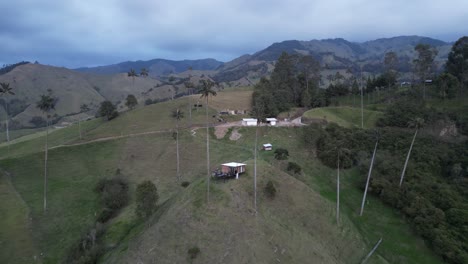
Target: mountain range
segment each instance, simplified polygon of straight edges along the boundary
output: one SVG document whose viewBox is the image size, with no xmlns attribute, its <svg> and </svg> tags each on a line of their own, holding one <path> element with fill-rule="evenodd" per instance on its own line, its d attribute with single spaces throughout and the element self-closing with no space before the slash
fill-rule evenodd
<svg viewBox="0 0 468 264">
<path fill-rule="evenodd" d="M 453 44 L 431 38 L 416 36 L 401 36 L 370 41 L 361 43 L 351 42 L 340 38 L 308 41 L 290 40 L 272 44 L 268 47 L 253 54 L 246 54 L 228 62 L 222 62 L 212 59 L 174 61 L 162 59 L 156 59 L 145 61 L 129 61 L 111 65 L 73 69 L 75 70 L 37 64 L 21 64 L 0 75 L 0 82 L 7 82 L 16 90 L 16 94 L 2 100 L 8 100 L 11 106 L 9 113 L 18 127 L 33 126 L 29 121 L 35 116 L 41 116 L 40 112 L 35 106 L 40 94 L 45 94 L 50 89 L 59 99 L 56 111 L 57 116 L 71 118 L 78 116 L 80 105 L 86 102 L 95 112 L 102 100 L 110 100 L 118 105 L 119 110 L 126 109 L 123 102 L 128 94 L 134 94 L 141 104 L 145 101 L 170 99 L 188 92 L 184 84 L 188 81 L 196 84 L 200 78 L 210 78 L 226 87 L 246 86 L 254 84 L 262 77 L 267 76 L 273 71 L 275 62 L 282 52 L 293 54 L 311 55 L 319 61 L 322 67 L 321 73 L 324 87 L 327 83 L 325 78 L 338 72 L 346 77 L 350 77 L 362 68 L 364 77 L 381 73 L 383 58 L 386 52 L 394 51 L 399 59 L 398 67 L 401 79 L 408 78 L 412 70 L 412 61 L 416 55 L 413 47 L 420 43 L 429 44 L 435 47 L 438 52 L 435 62 L 438 69 L 442 69 L 452 45 Z M 139 72 L 141 68 L 149 69 L 149 77 L 127 77 L 128 70 L 133 69 Z M 0 115 L 5 115 L 5 110 L 0 107 Z"/>
</svg>

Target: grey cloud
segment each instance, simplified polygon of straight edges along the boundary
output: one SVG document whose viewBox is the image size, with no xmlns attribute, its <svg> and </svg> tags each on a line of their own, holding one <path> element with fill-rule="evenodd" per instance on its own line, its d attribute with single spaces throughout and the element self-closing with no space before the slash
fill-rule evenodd
<svg viewBox="0 0 468 264">
<path fill-rule="evenodd" d="M 246 53 L 252 53 L 275 42 L 290 39 L 304 40 L 341 37 L 353 41 L 360 41 L 399 35 L 422 35 L 441 38 L 447 41 L 454 41 L 460 36 L 468 34 L 468 2 L 461 0 L 442 1 L 364 0 L 349 1 L 345 0 L 293 0 L 289 1 L 269 0 L 242 0 L 238 1 L 200 0 L 173 1 L 169 0 L 148 1 L 138 0 L 63 1 L 53 0 L 34 1 L 30 0 L 0 2 L 0 9 L 9 15 L 0 17 L 0 62 L 12 63 L 25 58 L 41 58 L 40 62 L 62 66 L 73 67 L 112 63 L 127 60 L 159 58 L 175 59 L 212 57 L 222 60 L 229 60 Z"/>
</svg>

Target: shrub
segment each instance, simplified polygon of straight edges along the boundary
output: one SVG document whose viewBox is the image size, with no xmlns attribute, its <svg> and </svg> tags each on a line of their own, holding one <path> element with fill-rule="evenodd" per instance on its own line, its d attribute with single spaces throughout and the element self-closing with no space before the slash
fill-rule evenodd
<svg viewBox="0 0 468 264">
<path fill-rule="evenodd" d="M 105 253 L 105 247 L 101 243 L 101 238 L 105 231 L 104 226 L 98 223 L 93 227 L 87 230 L 82 235 L 69 249 L 67 253 L 66 261 L 65 263 L 75 264 L 79 264 L 98 263 L 99 258 Z"/>
<path fill-rule="evenodd" d="M 116 108 L 113 103 L 109 101 L 105 101 L 103 102 L 102 102 L 98 111 L 98 116 L 105 117 L 108 119 L 106 120 L 111 120 L 116 117 L 118 116 L 118 111 L 117 113 Z"/>
<path fill-rule="evenodd" d="M 195 259 L 198 255 L 200 253 L 200 249 L 199 248 L 195 246 L 196 247 L 193 247 L 189 249 L 188 250 L 188 254 L 191 260 Z"/>
<path fill-rule="evenodd" d="M 187 181 L 183 181 L 181 184 L 181 186 L 185 188 L 189 186 L 190 184 L 191 183 Z"/>
<path fill-rule="evenodd" d="M 33 127 L 45 127 L 47 123 L 46 124 L 46 120 L 42 117 L 38 116 L 33 116 L 29 122 L 35 126 Z"/>
<path fill-rule="evenodd" d="M 301 169 L 300 165 L 296 164 L 298 163 L 292 162 L 288 162 L 287 170 L 290 171 L 291 171 L 296 174 L 299 174 L 300 173 L 302 169 Z"/>
<path fill-rule="evenodd" d="M 112 209 L 106 208 L 104 208 L 99 214 L 97 217 L 97 221 L 101 223 L 105 223 L 115 216 L 116 211 Z"/>
<path fill-rule="evenodd" d="M 153 101 L 150 99 L 146 99 L 145 101 L 145 105 L 149 105 L 153 104 Z"/>
<path fill-rule="evenodd" d="M 108 208 L 113 210 L 117 210 L 123 207 L 127 204 L 129 199 L 128 194 L 128 183 L 121 179 L 104 179 L 99 181 L 95 188 L 95 191 L 100 194 L 102 203 L 105 208 Z"/>
<path fill-rule="evenodd" d="M 275 159 L 280 160 L 286 160 L 288 158 L 289 154 L 288 150 L 286 149 L 281 148 L 278 148 L 274 151 L 274 155 Z"/>
<path fill-rule="evenodd" d="M 270 180 L 269 180 L 266 185 L 264 190 L 265 190 L 266 195 L 270 198 L 274 198 L 276 194 L 277 191 L 272 181 Z"/>
<path fill-rule="evenodd" d="M 147 180 L 141 183 L 137 186 L 136 193 L 136 214 L 138 217 L 145 218 L 149 217 L 153 213 L 156 208 L 156 205 L 159 197 L 158 195 L 156 186 L 152 182 Z"/>
</svg>

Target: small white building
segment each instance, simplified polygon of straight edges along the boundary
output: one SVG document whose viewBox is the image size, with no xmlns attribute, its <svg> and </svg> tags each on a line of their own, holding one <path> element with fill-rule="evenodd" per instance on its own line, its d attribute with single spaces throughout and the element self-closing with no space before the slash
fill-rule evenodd
<svg viewBox="0 0 468 264">
<path fill-rule="evenodd" d="M 271 151 L 272 149 L 272 144 L 268 143 L 267 144 L 263 144 L 263 150 L 267 151 Z"/>
<path fill-rule="evenodd" d="M 257 124 L 257 119 L 251 118 L 243 118 L 242 121 L 242 125 L 245 126 L 256 126 Z"/>
<path fill-rule="evenodd" d="M 272 126 L 276 126 L 276 124 L 278 120 L 275 118 L 266 118 L 266 120 L 267 124 L 268 124 Z"/>
</svg>

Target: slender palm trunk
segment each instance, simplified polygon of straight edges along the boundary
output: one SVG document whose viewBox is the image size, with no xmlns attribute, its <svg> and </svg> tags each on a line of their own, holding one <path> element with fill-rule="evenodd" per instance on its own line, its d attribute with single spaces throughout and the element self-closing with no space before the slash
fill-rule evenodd
<svg viewBox="0 0 468 264">
<path fill-rule="evenodd" d="M 190 92 L 189 99 L 189 119 L 190 121 L 189 126 L 192 126 L 192 106 L 193 108 L 191 94 Z"/>
<path fill-rule="evenodd" d="M 418 132 L 418 129 L 416 129 L 415 133 L 412 140 L 408 153 L 405 161 L 401 176 L 399 184 L 400 188 L 401 187 L 404 177 L 407 166 L 410 156 L 413 146 L 414 143 Z"/>
<path fill-rule="evenodd" d="M 361 206 L 360 215 L 361 216 L 362 216 L 364 208 L 366 197 L 368 189 L 368 187 L 370 180 L 372 170 L 376 153 L 377 148 L 378 144 L 378 140 L 375 145 L 372 157 L 370 166 L 366 183 L 365 189 Z"/>
<path fill-rule="evenodd" d="M 206 144 L 207 148 L 206 147 L 207 153 L 207 203 L 211 202 L 210 201 L 210 177 L 211 179 L 210 170 L 210 161 L 209 142 L 209 132 L 208 113 L 208 95 L 206 98 L 206 107 L 205 105 L 206 113 L 206 140 L 207 140 Z"/>
<path fill-rule="evenodd" d="M 361 86 L 361 128 L 363 128 L 363 122 L 364 124 L 363 119 L 363 89 Z"/>
<path fill-rule="evenodd" d="M 47 117 L 46 123 L 47 121 L 46 128 L 46 133 L 45 150 L 44 169 L 44 201 L 43 206 L 44 212 L 46 212 L 47 206 L 47 172 L 48 154 L 48 138 L 49 122 L 49 118 Z"/>
<path fill-rule="evenodd" d="M 257 213 L 257 153 L 258 145 L 257 147 L 258 141 L 258 122 L 257 124 L 255 136 L 255 140 L 254 159 L 254 204 L 255 216 Z"/>
<path fill-rule="evenodd" d="M 7 145 L 8 157 L 10 153 L 10 145 L 9 140 L 10 142 L 9 127 L 9 120 L 8 107 L 8 103 L 5 99 L 6 107 L 6 116 L 7 114 L 6 123 L 6 135 Z"/>
<path fill-rule="evenodd" d="M 337 169 L 337 197 L 336 214 L 336 220 L 338 226 L 339 224 L 339 217 L 340 199 L 340 157 L 338 152 Z"/>
<path fill-rule="evenodd" d="M 180 175 L 179 158 L 179 141 L 178 143 L 179 135 L 179 131 L 178 118 L 176 121 L 176 148 L 177 164 L 177 178 L 179 182 L 180 180 Z"/>
<path fill-rule="evenodd" d="M 78 121 L 79 127 L 79 138 L 81 141 L 82 137 L 81 124 L 81 122 L 80 117 Z"/>
</svg>

